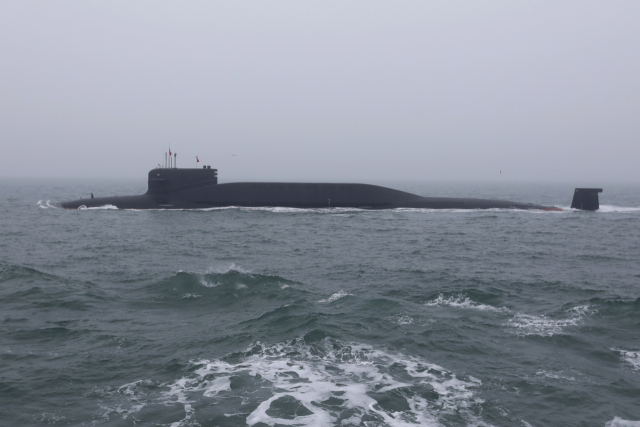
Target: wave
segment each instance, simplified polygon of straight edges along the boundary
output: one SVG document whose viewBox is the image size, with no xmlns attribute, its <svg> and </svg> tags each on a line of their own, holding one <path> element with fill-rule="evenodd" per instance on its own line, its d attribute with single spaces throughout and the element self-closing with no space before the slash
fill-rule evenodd
<svg viewBox="0 0 640 427">
<path fill-rule="evenodd" d="M 40 271 L 34 268 L 24 266 L 17 264 L 4 263 L 0 263 L 0 283 L 6 281 L 21 278 L 35 277 L 44 280 L 54 280 L 58 277 Z"/>
<path fill-rule="evenodd" d="M 307 293 L 299 286 L 294 286 L 298 283 L 279 276 L 254 273 L 235 264 L 228 264 L 211 267 L 204 272 L 197 272 L 180 270 L 173 274 L 161 278 L 141 288 L 133 291 L 143 293 L 142 303 L 145 304 L 150 301 L 149 297 L 153 298 L 154 304 L 160 302 L 170 305 L 176 303 L 180 308 L 185 304 L 195 304 L 202 307 L 213 302 L 217 304 L 234 304 L 240 301 L 254 301 L 266 299 L 275 303 L 281 303 L 283 299 L 287 299 L 297 294 L 303 294 Z M 270 306 L 267 302 L 266 307 Z"/>
<path fill-rule="evenodd" d="M 624 361 L 629 365 L 635 370 L 640 370 L 640 351 L 633 351 L 616 348 L 611 348 L 611 350 L 620 353 Z"/>
<path fill-rule="evenodd" d="M 94 309 L 97 305 L 102 304 L 112 298 L 108 292 L 90 282 L 47 273 L 34 268 L 13 264 L 0 264 L 0 297 L 7 311 L 14 310 L 19 313 L 30 313 L 26 316 L 37 316 L 43 312 L 54 310 L 59 313 L 68 312 L 86 312 Z"/>
<path fill-rule="evenodd" d="M 575 377 L 562 375 L 562 373 L 561 372 L 557 373 L 552 372 L 548 372 L 544 370 L 539 370 L 541 371 L 536 372 L 536 375 L 541 376 L 552 379 L 562 380 L 569 381 L 575 381 Z"/>
<path fill-rule="evenodd" d="M 398 315 L 388 317 L 387 320 L 393 323 L 400 325 L 400 326 L 413 324 L 414 320 L 412 316 L 398 314 Z"/>
<path fill-rule="evenodd" d="M 252 274 L 251 271 L 239 266 L 234 263 L 228 264 L 215 267 L 211 267 L 206 270 L 206 274 L 226 274 L 230 272 L 235 272 L 245 274 Z"/>
<path fill-rule="evenodd" d="M 474 301 L 464 294 L 460 293 L 448 296 L 441 293 L 434 299 L 424 304 L 428 306 L 448 307 L 481 310 L 508 313 L 512 311 L 505 307 L 496 307 L 484 304 L 478 303 Z"/>
<path fill-rule="evenodd" d="M 104 416 L 119 415 L 124 418 L 141 411 L 147 405 L 159 405 L 181 407 L 185 416 L 171 426 L 189 425 L 202 412 L 216 425 L 225 424 L 318 426 L 337 425 L 440 426 L 453 416 L 462 420 L 465 424 L 486 425 L 481 419 L 483 401 L 475 396 L 473 389 L 482 384 L 480 380 L 470 377 L 460 378 L 454 373 L 420 358 L 390 352 L 359 343 L 347 343 L 326 337 L 309 345 L 306 336 L 267 346 L 257 341 L 241 352 L 212 360 L 202 359 L 192 360 L 185 376 L 158 386 L 149 381 L 142 380 L 127 384 L 111 392 L 118 404 L 105 405 Z"/>
<path fill-rule="evenodd" d="M 554 335 L 563 333 L 565 327 L 577 326 L 581 324 L 585 316 L 593 312 L 593 309 L 587 305 L 569 308 L 566 312 L 569 316 L 568 318 L 558 319 L 554 319 L 544 315 L 531 315 L 520 313 L 516 313 L 514 317 L 507 322 L 508 326 L 515 334 L 520 336 L 537 335 L 545 337 L 549 337 Z"/>
<path fill-rule="evenodd" d="M 520 336 L 535 335 L 547 337 L 562 333 L 566 327 L 575 326 L 580 325 L 585 317 L 597 311 L 592 305 L 584 305 L 576 306 L 563 310 L 564 318 L 556 319 L 543 314 L 539 315 L 527 314 L 512 310 L 506 307 L 497 307 L 477 302 L 472 299 L 464 293 L 460 293 L 449 295 L 440 293 L 437 297 L 425 303 L 426 306 L 437 307 L 449 307 L 457 309 L 475 310 L 499 313 L 512 316 L 505 323 L 510 332 Z"/>
<path fill-rule="evenodd" d="M 625 318 L 638 319 L 640 316 L 640 297 L 634 300 L 628 299 L 608 299 L 594 298 L 588 301 L 593 307 L 597 308 L 598 313 L 602 316 L 611 316 L 624 319 Z"/>
<path fill-rule="evenodd" d="M 640 427 L 640 421 L 636 421 L 626 420 L 616 416 L 613 420 L 609 421 L 605 424 L 605 427 Z"/>
<path fill-rule="evenodd" d="M 331 302 L 344 298 L 344 297 L 352 295 L 353 294 L 349 294 L 344 291 L 340 290 L 340 291 L 334 293 L 328 298 L 319 300 L 318 302 L 320 303 L 324 303 Z"/>
</svg>

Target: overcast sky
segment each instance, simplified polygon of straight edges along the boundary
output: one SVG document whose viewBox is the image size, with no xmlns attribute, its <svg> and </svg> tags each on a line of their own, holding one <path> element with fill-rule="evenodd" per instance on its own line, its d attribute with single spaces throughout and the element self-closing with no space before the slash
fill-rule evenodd
<svg viewBox="0 0 640 427">
<path fill-rule="evenodd" d="M 161 161 L 163 150 L 177 151 L 179 167 L 195 167 L 195 156 L 218 170 L 222 180 L 341 181 L 393 180 L 640 181 L 640 1 L 315 1 L 109 1 L 5 1 L 0 3 L 0 176 L 137 177 L 145 181 L 147 171 Z"/>
</svg>

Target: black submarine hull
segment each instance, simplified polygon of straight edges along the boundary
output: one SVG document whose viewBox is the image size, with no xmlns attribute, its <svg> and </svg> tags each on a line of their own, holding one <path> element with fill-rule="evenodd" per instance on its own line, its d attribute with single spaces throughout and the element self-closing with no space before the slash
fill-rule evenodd
<svg viewBox="0 0 640 427">
<path fill-rule="evenodd" d="M 75 209 L 114 206 L 120 209 L 196 209 L 235 206 L 242 207 L 280 207 L 309 209 L 324 208 L 394 209 L 402 208 L 445 209 L 531 209 L 555 211 L 562 209 L 556 207 L 500 200 L 468 198 L 424 197 L 410 193 L 370 184 L 332 183 L 245 182 L 217 184 L 217 169 L 174 169 L 160 168 L 149 171 L 149 187 L 145 194 L 137 196 L 86 198 L 61 203 L 62 208 Z"/>
</svg>

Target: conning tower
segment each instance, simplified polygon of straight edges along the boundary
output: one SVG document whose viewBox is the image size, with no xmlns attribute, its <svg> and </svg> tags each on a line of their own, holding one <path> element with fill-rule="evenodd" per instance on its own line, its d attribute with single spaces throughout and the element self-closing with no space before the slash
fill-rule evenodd
<svg viewBox="0 0 640 427">
<path fill-rule="evenodd" d="M 148 193 L 153 194 L 161 194 L 217 184 L 217 170 L 205 165 L 203 168 L 186 168 L 182 169 L 174 168 L 160 168 L 152 169 L 148 175 Z"/>
</svg>

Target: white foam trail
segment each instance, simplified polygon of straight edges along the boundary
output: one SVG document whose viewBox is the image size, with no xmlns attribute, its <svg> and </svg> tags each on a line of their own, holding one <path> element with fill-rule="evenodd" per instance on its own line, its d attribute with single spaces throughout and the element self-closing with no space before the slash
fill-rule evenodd
<svg viewBox="0 0 640 427">
<path fill-rule="evenodd" d="M 489 213 L 512 212 L 518 212 L 536 214 L 540 214 L 561 213 L 564 211 L 549 211 L 538 209 L 527 209 L 505 208 L 474 209 L 440 209 L 418 208 L 395 208 L 390 211 L 401 212 L 432 213 L 457 213 L 476 214 Z"/>
<path fill-rule="evenodd" d="M 610 205 L 600 205 L 600 207 L 599 212 L 608 213 L 633 213 L 640 212 L 640 207 L 626 207 Z"/>
<path fill-rule="evenodd" d="M 201 295 L 189 293 L 186 293 L 180 298 L 185 299 L 195 299 L 200 298 L 203 296 Z"/>
<path fill-rule="evenodd" d="M 200 212 L 227 210 L 236 210 L 249 212 L 256 211 L 262 211 L 276 213 L 298 213 L 321 214 L 335 214 L 339 215 L 347 213 L 382 212 L 435 213 L 458 213 L 475 214 L 487 212 L 522 212 L 538 214 L 561 213 L 564 211 L 549 211 L 534 209 L 497 208 L 485 209 L 440 209 L 418 208 L 404 208 L 380 209 L 350 208 L 304 208 L 282 207 L 255 207 L 233 206 L 225 206 L 223 207 L 197 208 L 195 209 L 150 209 L 148 210 L 177 211 L 202 211 Z M 568 206 L 562 209 L 571 211 Z"/>
<path fill-rule="evenodd" d="M 620 353 L 624 360 L 636 370 L 640 370 L 640 351 L 632 351 L 615 348 L 611 348 L 611 350 Z"/>
<path fill-rule="evenodd" d="M 603 213 L 631 213 L 640 212 L 640 207 L 627 207 L 611 205 L 600 205 L 598 210 L 594 212 Z M 567 212 L 571 212 L 575 213 L 580 212 L 586 212 L 582 210 L 570 208 L 569 206 L 563 206 L 562 208 Z"/>
<path fill-rule="evenodd" d="M 640 421 L 637 421 L 625 420 L 616 416 L 614 419 L 605 423 L 605 427 L 640 427 Z"/>
<path fill-rule="evenodd" d="M 466 309 L 472 309 L 508 313 L 512 311 L 505 307 L 495 307 L 475 302 L 463 294 L 460 294 L 448 297 L 440 293 L 437 298 L 424 304 L 428 306 L 450 307 Z"/>
<path fill-rule="evenodd" d="M 231 398 L 242 398 L 244 406 L 255 408 L 246 416 L 246 423 L 251 426 L 256 423 L 307 426 L 362 425 L 364 416 L 369 419 L 364 424 L 395 427 L 440 426 L 440 418 L 453 415 L 460 416 L 470 425 L 488 425 L 479 419 L 482 400 L 475 398 L 472 389 L 482 383 L 471 376 L 468 380 L 459 379 L 454 374 L 441 367 L 413 357 L 390 353 L 360 344 L 346 344 L 326 339 L 315 346 L 308 346 L 300 339 L 267 347 L 255 343 L 246 350 L 246 356 L 235 364 L 220 360 L 197 360 L 192 362 L 197 368 L 190 374 L 167 385 L 169 390 L 164 392 L 163 403 L 184 405 L 185 418 L 172 426 L 187 425 L 194 415 L 193 399 L 209 398 L 212 405 L 227 402 Z M 385 408 L 375 399 L 376 395 L 402 400 L 404 409 Z M 232 389 L 231 384 L 234 379 L 242 379 L 243 388 Z M 278 405 L 288 401 L 288 412 L 278 412 Z M 245 415 L 241 411 L 226 416 Z M 246 389 L 248 383 L 254 383 L 250 389 Z"/>
<path fill-rule="evenodd" d="M 59 207 L 50 204 L 50 200 L 46 200 L 46 202 L 44 202 L 41 200 L 40 199 L 37 203 L 38 207 L 42 209 L 47 209 L 52 208 L 56 209 Z"/>
<path fill-rule="evenodd" d="M 341 290 L 337 292 L 332 294 L 329 298 L 320 300 L 317 302 L 322 303 L 332 302 L 338 300 L 352 294 L 349 294 L 344 291 Z"/>
<path fill-rule="evenodd" d="M 107 204 L 109 205 L 105 205 L 96 207 L 88 207 L 84 205 L 80 205 L 77 210 L 116 210 L 120 209 L 113 205 Z"/>
<path fill-rule="evenodd" d="M 365 212 L 369 211 L 368 209 L 350 208 L 303 208 L 281 207 L 255 207 L 233 206 L 227 206 L 223 207 L 200 208 L 192 210 L 201 211 L 231 210 L 250 211 L 263 211 L 277 213 L 334 213 L 357 212 Z M 173 209 L 176 210 L 186 210 L 184 209 Z"/>
</svg>

